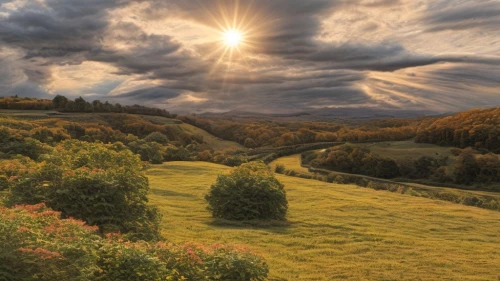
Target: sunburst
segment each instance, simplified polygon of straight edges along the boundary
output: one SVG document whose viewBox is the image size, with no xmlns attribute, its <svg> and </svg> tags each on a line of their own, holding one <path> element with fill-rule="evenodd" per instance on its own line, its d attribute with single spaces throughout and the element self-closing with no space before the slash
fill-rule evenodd
<svg viewBox="0 0 500 281">
<path fill-rule="evenodd" d="M 234 48 L 238 47 L 240 43 L 244 40 L 244 38 L 243 34 L 239 31 L 234 29 L 231 29 L 224 32 L 224 37 L 223 39 L 226 45 L 232 48 Z"/>
</svg>

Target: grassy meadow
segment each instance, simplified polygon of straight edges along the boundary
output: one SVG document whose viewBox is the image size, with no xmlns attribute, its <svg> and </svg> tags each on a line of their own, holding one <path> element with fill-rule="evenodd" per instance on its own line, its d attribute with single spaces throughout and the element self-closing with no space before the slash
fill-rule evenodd
<svg viewBox="0 0 500 281">
<path fill-rule="evenodd" d="M 204 130 L 186 123 L 183 123 L 181 126 L 184 130 L 190 133 L 199 135 L 203 136 L 203 140 L 209 144 L 210 146 L 216 150 L 225 150 L 227 149 L 242 150 L 244 151 L 248 149 L 244 147 L 244 146 L 232 141 L 227 141 L 216 137 Z"/>
<path fill-rule="evenodd" d="M 409 157 L 413 159 L 423 156 L 435 157 L 447 156 L 454 159 L 455 158 L 450 151 L 451 147 L 444 147 L 431 144 L 420 143 L 416 143 L 413 141 L 397 141 L 393 142 L 383 142 L 371 143 L 363 145 L 356 144 L 356 145 L 363 146 L 369 149 L 374 153 L 385 157 L 389 157 L 395 159 L 400 159 L 405 157 Z"/>
<path fill-rule="evenodd" d="M 432 144 L 416 143 L 413 141 L 396 141 L 394 142 L 382 142 L 370 143 L 362 145 L 359 145 L 367 148 L 374 154 L 393 159 L 397 161 L 408 158 L 414 161 L 415 160 L 422 156 L 426 156 L 435 158 L 448 157 L 447 163 L 447 169 L 449 173 L 451 173 L 457 157 L 451 154 L 451 147 L 445 147 Z"/>
<path fill-rule="evenodd" d="M 286 156 L 278 158 L 269 164 L 273 170 L 275 169 L 276 165 L 280 164 L 285 166 L 285 169 L 291 170 L 302 173 L 307 174 L 311 174 L 307 168 L 301 166 L 301 154 L 293 154 L 295 155 Z"/>
<path fill-rule="evenodd" d="M 263 227 L 256 227 L 233 224 L 216 224 L 206 209 L 207 204 L 203 198 L 218 174 L 230 171 L 228 167 L 204 162 L 171 162 L 151 167 L 148 172 L 151 190 L 150 201 L 158 207 L 163 215 L 162 234 L 172 242 L 225 243 L 243 245 L 256 251 L 266 258 L 271 268 L 270 280 L 498 280 L 500 272 L 500 213 L 473 207 L 468 207 L 445 202 L 356 187 L 352 185 L 340 185 L 279 175 L 276 176 L 285 184 L 289 204 L 288 225 Z"/>
</svg>

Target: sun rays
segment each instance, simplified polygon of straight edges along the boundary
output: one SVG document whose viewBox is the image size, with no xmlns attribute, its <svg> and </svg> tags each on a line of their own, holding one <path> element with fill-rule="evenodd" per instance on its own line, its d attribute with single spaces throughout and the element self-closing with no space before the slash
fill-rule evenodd
<svg viewBox="0 0 500 281">
<path fill-rule="evenodd" d="M 211 73 L 220 70 L 220 67 L 225 67 L 227 72 L 235 62 L 245 63 L 249 56 L 257 48 L 266 29 L 266 20 L 262 19 L 262 14 L 252 5 L 253 1 L 220 1 L 216 7 L 207 7 L 202 4 L 203 10 L 211 22 L 213 33 L 210 37 L 214 38 L 208 43 L 212 49 L 210 53 L 205 56 L 205 60 L 213 64 Z"/>
<path fill-rule="evenodd" d="M 240 31 L 236 30 L 227 30 L 224 34 L 224 40 L 226 45 L 232 48 L 238 47 L 238 46 L 242 41 L 244 39 L 242 34 Z"/>
</svg>

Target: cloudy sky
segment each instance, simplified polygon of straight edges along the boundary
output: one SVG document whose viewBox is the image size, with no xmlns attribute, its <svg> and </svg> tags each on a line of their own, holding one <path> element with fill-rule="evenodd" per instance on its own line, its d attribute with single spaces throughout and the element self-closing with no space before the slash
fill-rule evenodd
<svg viewBox="0 0 500 281">
<path fill-rule="evenodd" d="M 0 96 L 14 95 L 50 98 L 57 94 L 131 104 L 136 103 L 164 108 L 178 112 L 192 112 L 240 110 L 264 112 L 291 112 L 314 108 L 369 107 L 384 109 L 427 110 L 443 112 L 479 107 L 500 105 L 500 0 L 208 0 L 0 0 Z M 234 47 L 225 40 L 227 30 L 240 33 L 241 41 Z"/>
</svg>

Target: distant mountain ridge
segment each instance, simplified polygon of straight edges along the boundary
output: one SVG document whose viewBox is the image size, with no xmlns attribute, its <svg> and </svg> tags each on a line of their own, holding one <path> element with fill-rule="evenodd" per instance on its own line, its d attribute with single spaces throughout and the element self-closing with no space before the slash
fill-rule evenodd
<svg viewBox="0 0 500 281">
<path fill-rule="evenodd" d="M 440 115 L 448 115 L 451 113 L 444 113 L 426 110 L 390 110 L 371 108 L 322 108 L 320 109 L 314 109 L 292 113 L 264 113 L 234 110 L 221 113 L 206 112 L 196 115 L 203 117 L 222 117 L 245 118 L 296 118 L 309 120 L 312 119 L 340 119 L 344 118 L 353 119 L 370 119 L 393 118 L 409 118 Z"/>
</svg>

